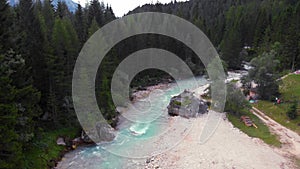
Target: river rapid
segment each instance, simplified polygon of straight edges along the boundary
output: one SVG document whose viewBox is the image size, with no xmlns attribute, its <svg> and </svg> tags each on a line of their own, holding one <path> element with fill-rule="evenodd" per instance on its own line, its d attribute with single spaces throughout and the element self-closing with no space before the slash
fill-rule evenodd
<svg viewBox="0 0 300 169">
<path fill-rule="evenodd" d="M 175 139 L 167 135 L 180 135 L 177 137 L 180 137 L 187 132 L 187 128 L 181 127 L 183 129 L 175 130 L 178 132 L 170 132 L 179 126 L 171 126 L 170 121 L 172 120 L 167 113 L 167 107 L 172 97 L 181 93 L 186 89 L 191 90 L 209 83 L 203 78 L 196 78 L 197 85 L 194 84 L 195 80 L 193 79 L 185 80 L 181 81 L 181 87 L 175 84 L 169 84 L 169 87 L 165 89 L 159 89 L 152 91 L 148 97 L 138 100 L 131 106 L 123 109 L 121 113 L 121 122 L 118 126 L 116 138 L 111 142 L 99 144 L 95 146 L 85 147 L 81 147 L 71 152 L 67 153 L 57 167 L 57 169 L 76 169 L 80 168 L 91 169 L 105 169 L 142 168 L 145 163 L 146 159 L 152 156 L 166 151 L 174 146 L 179 142 L 181 138 Z M 155 144 L 159 139 L 160 143 L 163 139 L 166 144 Z M 186 119 L 186 125 L 190 125 Z"/>
</svg>

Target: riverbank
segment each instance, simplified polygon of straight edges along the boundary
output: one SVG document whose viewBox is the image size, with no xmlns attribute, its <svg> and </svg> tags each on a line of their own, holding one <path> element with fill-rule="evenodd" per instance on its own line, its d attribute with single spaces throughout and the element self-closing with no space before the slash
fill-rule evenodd
<svg viewBox="0 0 300 169">
<path fill-rule="evenodd" d="M 77 145 L 75 149 L 67 151 L 65 150 L 66 148 L 65 146 L 61 146 L 57 145 L 55 141 L 56 141 L 58 137 L 68 137 L 72 140 L 75 138 L 79 137 L 79 135 L 72 134 L 73 132 L 70 133 L 71 136 L 63 134 L 58 134 L 50 138 L 53 145 L 51 146 L 56 151 L 49 158 L 45 158 L 48 160 L 43 163 L 43 167 L 35 167 L 36 168 L 54 168 L 52 167 L 59 168 L 66 168 L 63 166 L 68 166 L 73 164 L 76 162 L 72 162 L 72 159 L 76 157 L 79 153 L 91 147 L 95 147 L 96 145 L 97 144 L 92 145 L 82 144 Z M 162 83 L 152 86 L 144 87 L 141 89 L 135 89 L 133 93 L 132 94 L 132 101 L 133 103 L 139 100 L 143 99 L 147 97 L 155 90 L 164 90 L 168 89 L 171 85 L 173 83 L 169 83 L 165 82 L 167 83 Z M 117 110 L 118 111 L 122 113 L 123 111 L 127 111 L 127 108 L 122 107 L 118 107 Z M 118 123 L 117 130 L 119 125 L 121 122 L 122 124 L 122 118 Z M 48 167 L 44 167 L 45 166 L 50 166 Z M 58 161 L 58 165 L 56 165 L 57 163 Z"/>
<path fill-rule="evenodd" d="M 80 129 L 78 128 L 65 128 L 61 129 L 52 131 L 45 131 L 43 132 L 32 141 L 34 146 L 27 150 L 27 154 L 25 158 L 26 165 L 28 168 L 37 169 L 53 168 L 62 158 L 66 153 L 71 151 L 64 146 L 57 145 L 56 141 L 58 137 L 62 137 L 70 139 L 74 138 L 80 133 Z"/>
<path fill-rule="evenodd" d="M 181 168 L 198 169 L 206 169 L 215 168 L 213 169 L 236 168 L 251 169 L 255 168 L 264 169 L 282 169 L 287 168 L 291 169 L 296 168 L 293 163 L 288 157 L 283 155 L 276 149 L 269 146 L 259 139 L 249 137 L 231 124 L 228 120 L 222 120 L 214 134 L 205 144 L 200 144 L 198 139 L 205 124 L 208 115 L 203 116 L 195 119 L 192 119 L 195 123 L 191 131 L 178 146 L 167 152 L 159 155 L 148 160 L 149 163 L 145 162 L 145 168 L 158 168 L 156 167 L 167 169 Z M 222 114 L 211 111 L 208 113 L 224 116 Z"/>
<path fill-rule="evenodd" d="M 271 168 L 274 169 L 282 169 L 286 168 L 291 169 L 297 168 L 294 163 L 294 159 L 291 155 L 284 153 L 278 148 L 267 144 L 260 139 L 251 137 L 246 134 L 232 124 L 225 116 L 225 114 L 210 111 L 209 113 L 217 116 L 221 116 L 222 119 L 217 129 L 212 137 L 204 144 L 199 144 L 199 137 L 204 127 L 208 115 L 204 115 L 195 119 L 191 119 L 195 124 L 189 133 L 180 144 L 169 151 L 146 160 L 144 168 L 162 168 L 166 169 L 181 168 L 185 168 L 196 169 L 201 168 L 208 169 L 212 168 L 216 169 L 233 168 L 254 169 L 252 168 L 267 169 Z M 202 86 L 194 91 L 200 96 L 208 86 Z M 263 130 L 268 130 L 269 136 L 270 134 L 269 129 L 265 126 Z M 270 144 L 274 144 L 278 147 L 277 143 L 270 142 Z M 179 122 L 185 119 L 178 119 Z M 239 80 L 235 78 L 231 80 Z M 264 134 L 260 132 L 260 134 Z"/>
<path fill-rule="evenodd" d="M 190 121 L 180 121 L 178 124 L 183 127 L 176 125 L 171 125 L 172 123 L 170 118 L 167 113 L 167 107 L 172 97 L 181 93 L 184 89 L 188 89 L 196 87 L 193 79 L 188 79 L 182 81 L 182 86 L 178 87 L 175 83 L 152 86 L 147 88 L 147 94 L 150 94 L 148 98 L 147 95 L 141 95 L 144 97 L 138 97 L 142 100 L 137 100 L 133 102 L 133 106 L 129 106 L 126 108 L 122 108 L 124 112 L 121 113 L 124 120 L 120 120 L 121 124 L 118 125 L 117 136 L 114 141 L 97 146 L 81 149 L 80 148 L 65 155 L 65 158 L 59 164 L 57 168 L 112 168 L 116 168 L 137 167 L 134 159 L 122 159 L 122 156 L 127 156 L 126 152 L 131 152 L 129 157 L 140 157 L 151 156 L 154 150 L 160 151 L 164 151 L 178 142 L 182 138 L 181 135 L 187 132 L 185 128 L 191 125 L 184 125 Z M 156 147 L 153 143 L 161 140 L 165 140 L 161 147 Z M 197 79 L 199 85 L 207 84 L 207 81 L 203 78 Z M 140 111 L 135 111 L 140 108 L 145 108 Z M 150 102 L 152 106 L 147 109 Z M 109 153 L 108 149 L 115 153 Z M 119 157 L 113 155 L 118 153 Z M 172 135 L 169 138 L 168 134 Z M 174 139 L 174 136 L 179 139 Z M 142 159 L 141 164 L 144 163 Z M 141 92 L 145 93 L 144 90 Z"/>
<path fill-rule="evenodd" d="M 148 97 L 152 91 L 160 89 L 161 90 L 169 88 L 172 83 L 171 82 L 169 83 L 160 83 L 156 85 L 144 87 L 140 89 L 135 89 L 132 93 L 130 97 L 131 97 L 131 101 L 134 102 L 141 99 Z"/>
<path fill-rule="evenodd" d="M 178 145 L 152 158 L 139 160 L 133 159 L 127 159 L 121 168 L 185 168 L 236 168 L 263 168 L 261 169 L 278 168 L 296 168 L 289 156 L 281 153 L 278 148 L 271 147 L 259 139 L 250 137 L 236 128 L 226 119 L 225 114 L 218 113 L 210 111 L 209 113 L 216 116 L 221 115 L 222 120 L 214 135 L 203 145 L 199 144 L 199 136 L 206 122 L 207 115 L 204 115 L 198 118 L 192 119 L 186 119 L 178 117 L 168 117 L 168 124 L 173 127 L 170 131 L 158 138 L 158 140 L 149 145 L 156 148 L 161 147 L 160 150 L 173 145 L 170 141 L 179 140 L 183 139 Z M 94 166 L 98 167 L 104 163 L 108 163 L 108 167 L 112 161 L 106 162 L 101 161 L 101 158 L 110 159 L 109 155 L 102 152 L 96 148 L 92 149 L 80 151 L 80 149 L 67 154 L 58 168 L 75 168 L 81 166 L 87 167 Z M 197 96 L 201 95 L 208 86 L 203 86 L 194 91 Z M 187 134 L 179 130 L 190 126 L 191 123 L 195 124 Z M 151 90 L 144 95 L 142 94 L 139 99 L 149 96 Z M 131 128 L 130 126 L 122 132 L 125 133 Z M 148 128 L 143 132 L 146 133 Z M 115 160 L 122 157 L 119 157 L 113 160 Z M 158 87 L 157 89 L 162 89 Z"/>
</svg>

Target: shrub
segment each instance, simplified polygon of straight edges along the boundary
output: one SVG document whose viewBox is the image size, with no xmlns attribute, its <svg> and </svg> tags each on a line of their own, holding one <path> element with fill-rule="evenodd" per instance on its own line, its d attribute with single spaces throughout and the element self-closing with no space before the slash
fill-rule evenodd
<svg viewBox="0 0 300 169">
<path fill-rule="evenodd" d="M 234 87 L 234 84 L 228 84 L 227 89 L 227 98 L 225 107 L 225 111 L 236 115 L 241 115 L 245 109 L 250 108 L 249 102 L 248 102 L 240 89 Z"/>
<path fill-rule="evenodd" d="M 289 108 L 288 112 L 287 110 L 287 115 L 289 118 L 289 119 L 293 120 L 297 118 L 297 102 L 294 102 Z"/>
</svg>

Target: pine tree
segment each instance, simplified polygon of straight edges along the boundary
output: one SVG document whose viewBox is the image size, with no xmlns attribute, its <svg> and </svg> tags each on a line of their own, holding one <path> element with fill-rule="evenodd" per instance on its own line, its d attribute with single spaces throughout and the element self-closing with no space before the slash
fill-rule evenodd
<svg viewBox="0 0 300 169">
<path fill-rule="evenodd" d="M 11 39 L 11 32 L 10 28 L 12 24 L 12 20 L 11 13 L 9 5 L 8 5 L 6 0 L 0 0 L 0 36 L 0 53 L 3 53 L 10 48 L 12 44 Z"/>
<path fill-rule="evenodd" d="M 242 48 L 241 36 L 238 30 L 230 30 L 230 31 L 222 43 L 221 47 L 222 51 L 222 52 L 221 56 L 223 60 L 225 60 L 229 67 L 229 68 L 238 69 L 240 68 L 242 63 L 242 59 L 240 55 Z"/>
<path fill-rule="evenodd" d="M 66 76 L 67 76 L 65 69 L 66 61 L 66 47 L 65 38 L 67 38 L 67 33 L 64 26 L 63 22 L 61 18 L 56 18 L 55 21 L 52 34 L 52 38 L 51 44 L 53 49 L 53 53 L 47 57 L 47 67 L 49 75 L 49 87 L 48 91 L 49 91 L 47 98 L 47 106 L 46 111 L 50 113 L 51 118 L 56 125 L 58 125 L 58 112 L 60 111 L 59 106 L 60 105 L 63 98 L 66 80 Z"/>
<path fill-rule="evenodd" d="M 278 82 L 276 79 L 278 79 L 278 75 L 277 68 L 279 62 L 276 58 L 277 53 L 273 49 L 269 52 L 266 52 L 256 58 L 252 59 L 251 64 L 254 68 L 249 71 L 248 80 L 249 81 L 253 81 L 258 84 L 258 93 L 262 99 L 269 100 L 271 100 L 278 95 L 279 91 L 279 87 Z"/>
<path fill-rule="evenodd" d="M 292 120 L 296 119 L 298 115 L 297 116 L 298 112 L 297 114 L 297 108 L 298 104 L 296 100 L 289 108 L 287 112 L 287 115 L 290 120 Z"/>
<path fill-rule="evenodd" d="M 268 21 L 267 17 L 268 19 L 267 13 L 265 8 L 263 8 L 258 12 L 258 16 L 256 22 L 255 33 L 254 38 L 255 36 L 254 41 L 254 45 L 255 47 L 259 47 L 263 42 L 264 34 L 267 27 L 269 25 Z"/>
<path fill-rule="evenodd" d="M 242 52 L 243 45 L 241 36 L 240 24 L 239 19 L 240 21 L 242 11 L 241 8 L 239 8 L 231 7 L 226 16 L 226 31 L 222 42 L 220 46 L 221 46 L 221 55 L 222 59 L 226 62 L 229 67 L 230 68 L 234 69 L 238 69 L 241 67 L 242 59 L 240 55 L 241 50 Z"/>
<path fill-rule="evenodd" d="M 91 25 L 88 30 L 88 37 L 90 37 L 99 29 L 98 24 L 96 21 L 95 17 L 92 21 Z"/>
<path fill-rule="evenodd" d="M 53 54 L 48 59 L 47 65 L 49 74 L 50 84 L 47 107 L 47 111 L 50 112 L 53 122 L 57 123 L 64 124 L 72 121 L 66 120 L 69 114 L 70 115 L 75 113 L 70 111 L 69 107 L 64 107 L 64 105 L 68 105 L 71 101 L 70 97 L 71 95 L 71 86 L 72 80 L 73 70 L 79 49 L 79 43 L 76 32 L 72 25 L 70 20 L 66 18 L 61 19 L 60 17 L 56 18 L 52 34 L 52 46 L 54 50 Z M 65 113 L 57 113 L 59 112 L 67 112 Z"/>
<path fill-rule="evenodd" d="M 23 161 L 24 153 L 30 145 L 30 140 L 34 137 L 35 129 L 35 119 L 40 116 L 40 109 L 38 105 L 40 94 L 32 86 L 26 77 L 26 69 L 24 59 L 13 51 L 9 51 L 0 57 L 0 91 L 1 95 L 0 104 L 0 109 L 1 125 L 0 130 L 1 134 L 0 138 L 1 146 L 0 148 L 1 152 L 0 168 L 18 168 L 23 165 Z"/>
<path fill-rule="evenodd" d="M 78 38 L 80 43 L 80 46 L 84 46 L 83 45 L 87 39 L 87 33 L 86 26 L 87 28 L 84 16 L 83 10 L 80 4 L 78 4 L 77 11 L 75 13 L 75 21 L 74 26 L 77 33 Z"/>
<path fill-rule="evenodd" d="M 63 1 L 59 1 L 57 5 L 56 14 L 58 17 L 62 19 L 63 18 L 68 17 L 66 18 L 71 18 L 71 14 L 69 10 L 68 11 L 68 7 L 67 4 Z"/>
<path fill-rule="evenodd" d="M 18 5 L 19 11 L 18 16 L 19 14 L 18 23 L 19 33 L 18 33 L 20 41 L 19 46 L 20 52 L 26 61 L 26 65 L 30 70 L 30 75 L 32 73 L 33 83 L 36 88 L 41 91 L 45 91 L 45 87 L 47 82 L 46 77 L 47 73 L 45 72 L 46 62 L 44 55 L 43 46 L 44 39 L 41 28 L 40 22 L 38 16 L 34 11 L 34 5 L 32 1 L 24 0 L 20 0 L 20 4 Z"/>
<path fill-rule="evenodd" d="M 288 28 L 287 26 L 287 31 L 285 37 L 285 41 L 283 45 L 282 57 L 282 64 L 283 68 L 291 70 L 291 72 L 295 71 L 296 65 L 296 61 L 299 55 L 300 55 L 299 42 L 299 34 L 297 31 L 295 20 L 296 19 L 291 19 Z"/>
<path fill-rule="evenodd" d="M 101 26 L 104 24 L 103 19 L 104 21 L 103 11 L 104 13 L 104 8 L 103 4 L 99 4 L 101 3 L 97 0 L 92 0 L 89 6 L 88 7 L 88 26 L 90 27 L 94 19 L 95 19 L 98 25 Z"/>
<path fill-rule="evenodd" d="M 115 15 L 112 8 L 107 4 L 106 9 L 105 7 L 104 18 L 104 22 L 105 20 L 104 24 L 109 22 L 115 19 L 116 19 Z"/>
<path fill-rule="evenodd" d="M 49 40 L 51 39 L 51 35 L 54 24 L 54 19 L 55 21 L 54 14 L 54 9 L 53 5 L 52 5 L 50 0 L 45 0 L 43 1 L 43 5 L 42 9 L 41 14 L 44 19 L 45 23 L 45 29 L 47 33 L 47 39 Z"/>
<path fill-rule="evenodd" d="M 17 118 L 19 118 L 17 105 L 15 104 L 16 90 L 11 84 L 11 79 L 8 74 L 9 70 L 8 65 L 4 65 L 4 55 L 0 55 L 0 65 L 1 63 L 0 72 L 0 118 L 0 124 L 1 122 L 0 131 L 1 132 L 0 139 L 0 152 L 1 150 L 0 157 L 0 168 L 4 168 L 11 169 L 18 168 L 18 166 L 22 165 L 22 144 L 18 141 L 19 137 L 15 130 L 17 123 Z"/>
</svg>

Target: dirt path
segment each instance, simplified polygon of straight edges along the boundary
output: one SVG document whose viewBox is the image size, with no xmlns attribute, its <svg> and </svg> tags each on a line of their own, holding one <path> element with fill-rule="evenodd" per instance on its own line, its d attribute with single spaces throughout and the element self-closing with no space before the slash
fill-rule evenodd
<svg viewBox="0 0 300 169">
<path fill-rule="evenodd" d="M 282 80 L 293 74 L 294 73 L 291 73 L 287 74 L 284 76 L 276 80 L 277 81 Z"/>
<path fill-rule="evenodd" d="M 254 107 L 252 107 L 252 113 L 254 114 L 258 117 L 270 128 L 271 132 L 279 136 L 280 140 L 280 141 L 283 145 L 281 149 L 279 150 L 281 151 L 285 154 L 290 154 L 300 159 L 300 136 L 295 132 L 283 126 L 272 119 L 256 108 Z"/>
</svg>

